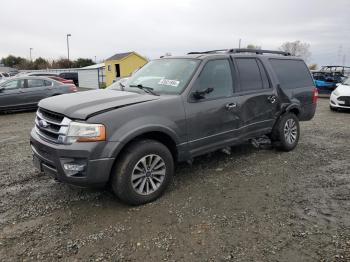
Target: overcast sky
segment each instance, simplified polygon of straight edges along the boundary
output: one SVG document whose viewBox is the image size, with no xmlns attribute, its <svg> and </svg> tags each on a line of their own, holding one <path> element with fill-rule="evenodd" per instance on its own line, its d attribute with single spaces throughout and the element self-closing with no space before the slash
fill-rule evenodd
<svg viewBox="0 0 350 262">
<path fill-rule="evenodd" d="M 312 55 L 310 61 L 320 65 L 327 64 L 341 63 L 345 54 L 348 66 L 350 62 L 350 0 L 252 0 L 246 1 L 222 0 L 78 0 L 12 0 L 2 2 L 0 16 L 0 57 L 12 54 L 18 56 L 29 57 L 29 48 L 33 47 L 33 59 L 40 56 L 53 59 L 67 56 L 66 34 L 71 32 L 70 45 L 71 59 L 83 57 L 102 60 L 118 52 L 135 51 L 150 58 L 155 58 L 169 51 L 174 55 L 195 51 L 237 47 L 241 37 L 243 46 L 250 44 L 258 45 L 265 49 L 276 49 L 285 41 L 301 40 L 310 44 Z"/>
</svg>

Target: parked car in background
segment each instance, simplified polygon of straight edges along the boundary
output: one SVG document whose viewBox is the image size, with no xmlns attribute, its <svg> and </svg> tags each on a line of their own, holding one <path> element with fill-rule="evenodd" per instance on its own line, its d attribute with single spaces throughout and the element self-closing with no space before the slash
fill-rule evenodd
<svg viewBox="0 0 350 262">
<path fill-rule="evenodd" d="M 0 84 L 0 111 L 7 111 L 27 109 L 36 108 L 39 101 L 44 98 L 55 96 L 68 93 L 72 93 L 77 92 L 77 87 L 73 84 L 64 84 L 55 80 L 43 77 L 36 77 L 29 76 L 25 77 L 12 78 Z"/>
<path fill-rule="evenodd" d="M 64 73 L 60 73 L 59 76 L 60 77 L 66 79 L 73 80 L 74 84 L 77 86 L 79 86 L 78 75 L 78 73 L 76 72 L 62 72 Z"/>
<path fill-rule="evenodd" d="M 10 77 L 16 76 L 19 72 L 17 71 L 11 71 L 9 72 L 8 73 Z"/>
<path fill-rule="evenodd" d="M 57 74 L 53 73 L 46 73 L 40 72 L 42 73 L 38 72 L 39 73 L 35 72 L 30 72 L 32 73 L 25 73 L 22 75 L 20 76 L 45 76 L 43 77 L 52 76 L 58 76 Z"/>
<path fill-rule="evenodd" d="M 321 70 L 316 71 L 312 71 L 312 73 L 316 87 L 317 87 L 320 94 L 331 94 L 332 91 L 336 88 L 338 83 L 342 83 L 347 77 L 349 74 L 349 67 L 339 66 L 322 66 Z"/>
<path fill-rule="evenodd" d="M 4 72 L 0 72 L 0 82 L 2 82 L 8 79 L 10 76 L 9 74 Z"/>
<path fill-rule="evenodd" d="M 95 90 L 45 99 L 40 102 L 30 141 L 34 156 L 34 165 L 39 170 L 60 181 L 82 186 L 102 186 L 109 183 L 117 196 L 122 200 L 133 205 L 140 205 L 154 200 L 162 194 L 173 178 L 175 162 L 192 161 L 194 157 L 221 149 L 226 149 L 233 145 L 264 136 L 270 137 L 273 145 L 280 150 L 291 151 L 297 146 L 300 135 L 299 121 L 307 121 L 313 118 L 316 109 L 317 93 L 312 77 L 304 61 L 285 52 L 251 49 L 231 49 L 218 51 L 193 52 L 185 56 L 163 58 L 151 61 L 129 78 L 123 91 L 107 90 Z"/>
<path fill-rule="evenodd" d="M 56 76 L 48 76 L 48 78 L 53 79 L 62 83 L 69 84 L 74 84 L 74 81 L 72 80 L 66 79 Z"/>
<path fill-rule="evenodd" d="M 330 100 L 330 109 L 333 111 L 340 109 L 350 109 L 350 78 L 349 78 L 340 84 L 338 84 L 337 88 L 331 93 Z"/>
</svg>

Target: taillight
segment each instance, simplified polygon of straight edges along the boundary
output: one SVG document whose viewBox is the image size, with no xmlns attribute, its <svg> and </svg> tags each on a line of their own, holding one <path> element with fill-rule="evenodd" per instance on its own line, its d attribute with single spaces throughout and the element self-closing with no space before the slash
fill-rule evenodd
<svg viewBox="0 0 350 262">
<path fill-rule="evenodd" d="M 76 86 L 73 84 L 74 85 L 69 85 L 69 90 L 72 92 L 77 92 L 78 91 Z"/>
<path fill-rule="evenodd" d="M 319 89 L 315 88 L 313 89 L 312 102 L 314 104 L 318 103 L 317 102 L 318 96 L 318 90 Z"/>
</svg>

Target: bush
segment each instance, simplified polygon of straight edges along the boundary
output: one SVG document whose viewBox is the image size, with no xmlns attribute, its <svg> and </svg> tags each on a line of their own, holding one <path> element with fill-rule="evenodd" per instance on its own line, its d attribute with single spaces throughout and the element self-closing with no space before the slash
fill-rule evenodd
<svg viewBox="0 0 350 262">
<path fill-rule="evenodd" d="M 105 89 L 107 87 L 105 82 L 101 82 L 99 83 L 100 89 Z"/>
</svg>

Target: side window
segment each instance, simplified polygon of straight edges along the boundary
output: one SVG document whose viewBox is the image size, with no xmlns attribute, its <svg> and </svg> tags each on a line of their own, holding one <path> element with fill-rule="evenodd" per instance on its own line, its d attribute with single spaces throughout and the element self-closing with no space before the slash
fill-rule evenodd
<svg viewBox="0 0 350 262">
<path fill-rule="evenodd" d="M 241 91 L 245 91 L 260 90 L 263 88 L 262 80 L 259 67 L 257 62 L 255 58 L 238 58 L 236 59 L 237 65 L 237 67 L 240 79 L 240 83 Z"/>
<path fill-rule="evenodd" d="M 267 89 L 271 87 L 270 84 L 266 70 L 263 65 L 261 61 L 259 60 L 257 60 L 261 76 L 262 80 L 262 84 L 264 89 Z"/>
<path fill-rule="evenodd" d="M 47 80 L 44 80 L 45 87 L 46 86 L 52 86 L 52 82 Z"/>
<path fill-rule="evenodd" d="M 45 86 L 44 80 L 38 79 L 28 79 L 28 88 L 41 87 Z"/>
<path fill-rule="evenodd" d="M 18 80 L 18 86 L 19 88 L 23 88 L 26 86 L 24 84 L 25 80 Z"/>
<path fill-rule="evenodd" d="M 19 88 L 18 82 L 20 81 L 17 80 L 12 80 L 14 81 L 10 81 L 2 85 L 2 87 L 6 90 L 11 90 Z"/>
<path fill-rule="evenodd" d="M 203 91 L 209 88 L 213 88 L 213 91 L 209 93 L 204 98 L 209 99 L 223 97 L 228 97 L 232 95 L 233 91 L 233 84 L 232 79 L 231 68 L 228 60 L 220 59 L 222 60 L 214 60 L 207 62 L 196 81 L 195 86 L 195 91 Z"/>
<path fill-rule="evenodd" d="M 276 59 L 270 59 L 270 62 L 273 68 L 280 83 L 282 89 L 291 89 L 301 87 L 306 87 L 313 86 L 313 81 L 308 69 L 304 62 L 301 60 Z"/>
</svg>

